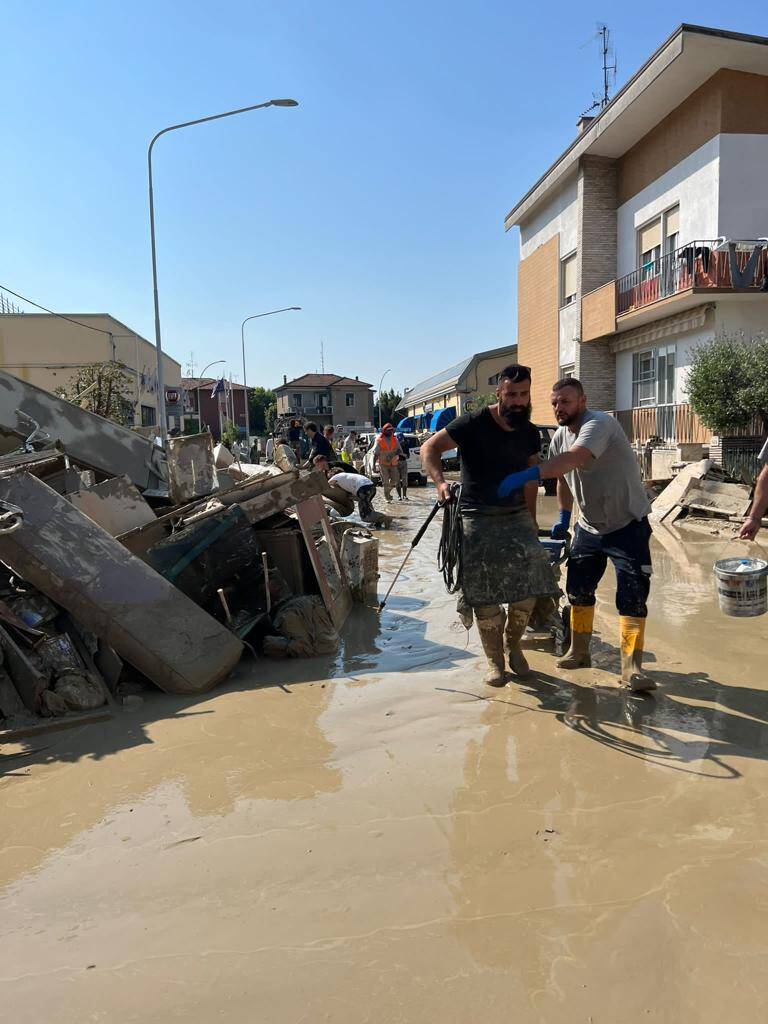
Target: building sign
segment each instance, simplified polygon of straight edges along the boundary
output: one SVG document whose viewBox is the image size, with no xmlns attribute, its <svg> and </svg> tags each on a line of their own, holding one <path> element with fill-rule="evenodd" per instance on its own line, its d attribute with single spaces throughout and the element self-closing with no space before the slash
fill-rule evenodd
<svg viewBox="0 0 768 1024">
<path fill-rule="evenodd" d="M 165 394 L 165 399 L 167 404 L 177 404 L 180 399 L 180 392 L 176 389 L 166 389 Z"/>
</svg>

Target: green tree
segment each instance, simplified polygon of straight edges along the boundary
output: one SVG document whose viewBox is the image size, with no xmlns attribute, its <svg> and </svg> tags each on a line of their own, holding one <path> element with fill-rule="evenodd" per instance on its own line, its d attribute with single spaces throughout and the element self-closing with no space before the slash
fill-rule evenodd
<svg viewBox="0 0 768 1024">
<path fill-rule="evenodd" d="M 276 417 L 276 397 L 273 391 L 263 387 L 257 387 L 249 390 L 249 417 L 252 434 L 262 435 L 270 430 Z"/>
<path fill-rule="evenodd" d="M 498 400 L 495 393 L 487 393 L 489 394 L 477 395 L 472 398 L 473 408 L 476 411 L 493 404 Z"/>
<path fill-rule="evenodd" d="M 388 391 L 383 389 L 378 400 L 374 407 L 374 421 L 377 425 L 379 421 L 379 407 L 381 407 L 381 421 L 382 425 L 388 422 L 394 423 L 395 409 L 402 399 L 402 395 L 391 389 Z"/>
<path fill-rule="evenodd" d="M 761 418 L 764 431 L 768 426 L 768 339 L 764 336 L 750 337 L 729 335 L 722 333 L 708 343 L 694 349 L 686 383 L 690 404 L 705 425 L 718 434 L 726 434 L 732 430 L 747 426 L 756 416 Z"/>
<path fill-rule="evenodd" d="M 80 368 L 72 378 L 68 386 L 56 388 L 56 395 L 89 411 L 122 425 L 132 425 L 134 421 L 134 402 L 131 397 L 134 390 L 134 380 L 122 364 L 108 362 L 89 364 Z"/>
</svg>

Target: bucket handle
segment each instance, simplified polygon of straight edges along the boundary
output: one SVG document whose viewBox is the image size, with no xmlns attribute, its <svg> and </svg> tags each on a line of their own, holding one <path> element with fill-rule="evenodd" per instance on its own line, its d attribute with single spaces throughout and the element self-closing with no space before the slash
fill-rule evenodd
<svg viewBox="0 0 768 1024">
<path fill-rule="evenodd" d="M 735 536 L 732 536 L 727 538 L 723 547 L 715 561 L 717 562 L 721 560 L 725 551 L 727 550 L 729 546 L 741 539 Z M 766 561 L 768 561 L 768 554 L 759 542 L 755 539 L 751 540 L 752 541 L 747 540 L 747 543 L 755 544 Z"/>
</svg>

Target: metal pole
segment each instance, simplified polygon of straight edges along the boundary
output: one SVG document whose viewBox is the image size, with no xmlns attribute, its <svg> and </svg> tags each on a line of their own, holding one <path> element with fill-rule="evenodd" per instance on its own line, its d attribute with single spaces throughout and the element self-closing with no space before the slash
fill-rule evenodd
<svg viewBox="0 0 768 1024">
<path fill-rule="evenodd" d="M 250 316 L 244 319 L 241 325 L 242 360 L 243 364 L 243 379 L 245 406 L 246 428 L 246 442 L 250 450 L 250 425 L 246 369 L 244 330 L 245 324 L 250 320 L 288 311 L 300 311 L 302 307 L 287 307 L 270 311 Z"/>
<path fill-rule="evenodd" d="M 171 131 L 271 106 L 297 106 L 298 102 L 289 98 L 269 101 L 166 127 L 157 133 L 150 142 L 148 149 L 148 182 L 150 229 L 155 327 L 155 336 L 158 389 L 159 394 L 158 405 L 160 417 L 160 440 L 165 443 L 167 436 L 167 430 L 160 320 L 157 277 L 157 268 L 152 167 L 152 153 L 155 142 L 163 135 Z"/>
<path fill-rule="evenodd" d="M 389 372 L 391 372 L 391 369 L 387 369 L 382 375 L 380 382 L 378 393 L 378 403 L 379 407 L 378 414 L 378 425 L 379 433 L 381 433 L 382 421 L 381 398 L 381 389 L 384 379 Z"/>
</svg>

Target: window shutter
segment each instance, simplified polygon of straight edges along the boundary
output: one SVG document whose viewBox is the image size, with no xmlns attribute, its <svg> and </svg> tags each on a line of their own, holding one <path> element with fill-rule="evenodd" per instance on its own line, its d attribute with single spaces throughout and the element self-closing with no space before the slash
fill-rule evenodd
<svg viewBox="0 0 768 1024">
<path fill-rule="evenodd" d="M 564 261 L 563 272 L 563 298 L 576 294 L 576 280 L 577 262 L 575 254 Z"/>
<path fill-rule="evenodd" d="M 666 238 L 679 233 L 679 207 L 676 207 L 667 212 L 666 217 Z"/>
<path fill-rule="evenodd" d="M 661 219 L 660 218 L 640 229 L 639 235 L 640 239 L 640 253 L 645 253 L 661 245 Z"/>
</svg>

